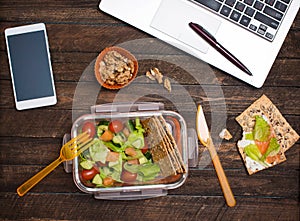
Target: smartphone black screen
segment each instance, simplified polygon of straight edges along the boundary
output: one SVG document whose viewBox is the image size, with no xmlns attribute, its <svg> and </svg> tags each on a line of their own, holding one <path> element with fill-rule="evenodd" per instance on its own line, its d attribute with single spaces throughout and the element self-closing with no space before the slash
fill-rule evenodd
<svg viewBox="0 0 300 221">
<path fill-rule="evenodd" d="M 52 96 L 54 95 L 52 82 L 51 75 L 51 67 L 49 63 L 49 56 L 47 50 L 47 46 L 44 31 L 36 31 L 27 33 L 7 36 L 8 43 L 12 69 L 17 101 L 21 101 Z"/>
</svg>

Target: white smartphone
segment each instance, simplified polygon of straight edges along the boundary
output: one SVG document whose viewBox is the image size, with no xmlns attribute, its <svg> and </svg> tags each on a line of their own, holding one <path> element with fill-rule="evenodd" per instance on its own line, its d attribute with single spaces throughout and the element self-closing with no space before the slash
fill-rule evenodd
<svg viewBox="0 0 300 221">
<path fill-rule="evenodd" d="M 53 76 L 50 55 L 48 41 L 45 24 L 41 23 L 10 28 L 5 30 L 5 36 L 11 75 L 16 108 L 19 110 L 34 108 L 56 104 L 57 101 Z"/>
</svg>

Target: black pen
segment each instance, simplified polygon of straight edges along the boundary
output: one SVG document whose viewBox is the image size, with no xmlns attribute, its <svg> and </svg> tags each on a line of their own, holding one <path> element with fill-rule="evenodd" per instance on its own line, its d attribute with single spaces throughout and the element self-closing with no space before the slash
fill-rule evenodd
<svg viewBox="0 0 300 221">
<path fill-rule="evenodd" d="M 191 22 L 190 21 L 189 26 L 201 37 L 210 45 L 214 48 L 220 53 L 227 59 L 241 70 L 249 75 L 253 76 L 252 75 L 252 74 L 243 63 L 242 63 L 232 54 L 220 44 L 217 41 L 210 33 L 201 26 L 198 24 Z"/>
</svg>

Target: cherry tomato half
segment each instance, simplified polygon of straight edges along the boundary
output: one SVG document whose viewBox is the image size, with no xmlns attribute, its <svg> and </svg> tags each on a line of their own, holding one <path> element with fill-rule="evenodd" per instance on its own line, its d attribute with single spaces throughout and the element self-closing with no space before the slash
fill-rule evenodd
<svg viewBox="0 0 300 221">
<path fill-rule="evenodd" d="M 145 145 L 144 146 L 141 150 L 144 155 L 148 150 L 149 150 L 147 142 L 145 140 Z"/>
<path fill-rule="evenodd" d="M 123 170 L 121 176 L 121 180 L 125 182 L 133 182 L 135 181 L 137 177 L 137 173 L 132 173 L 124 169 Z"/>
<path fill-rule="evenodd" d="M 81 171 L 81 175 L 84 180 L 89 180 L 93 179 L 95 175 L 99 173 L 99 172 L 94 166 L 92 169 L 88 170 L 85 169 Z"/>
<path fill-rule="evenodd" d="M 114 133 L 118 133 L 122 131 L 124 127 L 123 123 L 119 120 L 114 120 L 110 122 L 109 125 L 109 130 L 113 132 Z"/>
<path fill-rule="evenodd" d="M 96 132 L 95 126 L 94 123 L 87 121 L 89 122 L 85 122 L 82 127 L 82 132 L 87 132 L 89 134 L 90 138 L 93 138 L 95 136 Z"/>
</svg>

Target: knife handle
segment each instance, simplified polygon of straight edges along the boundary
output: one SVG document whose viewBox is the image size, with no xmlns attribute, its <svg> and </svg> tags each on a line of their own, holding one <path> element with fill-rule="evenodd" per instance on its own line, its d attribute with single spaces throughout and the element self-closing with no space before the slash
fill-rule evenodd
<svg viewBox="0 0 300 221">
<path fill-rule="evenodd" d="M 233 207 L 236 205 L 236 201 L 233 194 L 231 189 L 224 171 L 217 154 L 216 153 L 213 157 L 212 155 L 212 161 L 214 165 L 219 181 L 225 198 L 226 202 L 229 207 Z"/>
</svg>

